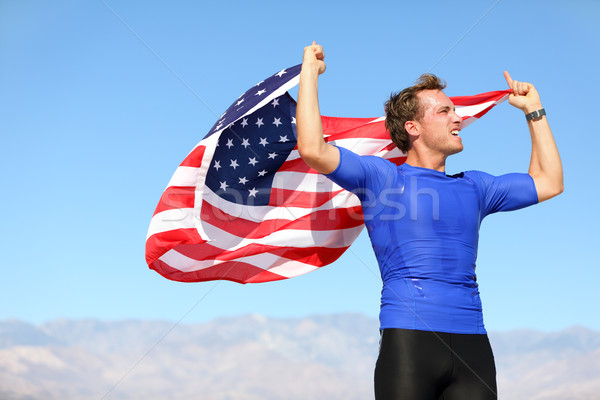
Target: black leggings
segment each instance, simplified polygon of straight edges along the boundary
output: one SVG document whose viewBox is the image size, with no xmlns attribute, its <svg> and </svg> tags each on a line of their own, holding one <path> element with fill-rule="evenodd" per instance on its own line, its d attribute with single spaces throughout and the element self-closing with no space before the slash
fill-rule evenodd
<svg viewBox="0 0 600 400">
<path fill-rule="evenodd" d="M 381 338 L 380 351 L 375 370 L 375 400 L 492 400 L 497 399 L 496 378 L 494 359 L 487 335 L 475 334 L 459 334 L 401 329 L 384 329 Z"/>
</svg>

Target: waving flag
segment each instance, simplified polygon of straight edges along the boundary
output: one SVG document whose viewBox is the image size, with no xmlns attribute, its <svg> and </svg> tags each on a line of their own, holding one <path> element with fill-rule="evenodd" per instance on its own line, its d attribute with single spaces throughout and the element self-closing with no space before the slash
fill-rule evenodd
<svg viewBox="0 0 600 400">
<path fill-rule="evenodd" d="M 146 242 L 146 258 L 148 265 L 166 278 L 178 281 L 202 281 L 223 279 L 242 283 L 280 280 L 303 274 L 333 262 L 351 245 L 364 227 L 359 199 L 308 167 L 299 156 L 296 146 L 295 102 L 286 91 L 297 84 L 301 65 L 281 71 L 248 90 L 233 103 L 178 167 L 162 195 L 150 224 Z M 361 155 L 377 155 L 400 165 L 406 158 L 392 143 L 384 125 L 384 118 L 344 118 L 322 117 L 324 133 L 327 142 L 347 148 Z M 473 96 L 451 98 L 466 126 L 506 99 L 511 91 L 496 91 Z"/>
</svg>

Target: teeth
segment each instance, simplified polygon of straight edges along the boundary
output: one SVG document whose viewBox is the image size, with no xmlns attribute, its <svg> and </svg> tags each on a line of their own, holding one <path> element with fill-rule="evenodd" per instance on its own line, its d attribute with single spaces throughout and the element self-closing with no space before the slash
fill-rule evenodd
<svg viewBox="0 0 600 400">
<path fill-rule="evenodd" d="M 454 130 L 450 132 L 452 133 L 451 134 L 455 136 L 458 136 L 459 132 L 459 130 Z"/>
</svg>

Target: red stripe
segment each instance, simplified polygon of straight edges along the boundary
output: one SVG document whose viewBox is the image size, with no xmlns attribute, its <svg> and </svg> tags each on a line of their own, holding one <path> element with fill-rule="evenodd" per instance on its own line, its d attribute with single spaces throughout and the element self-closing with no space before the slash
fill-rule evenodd
<svg viewBox="0 0 600 400">
<path fill-rule="evenodd" d="M 404 163 L 405 163 L 407 157 L 405 156 L 401 156 L 403 157 L 399 157 L 385 158 L 389 161 L 393 163 L 398 166 Z"/>
<path fill-rule="evenodd" d="M 384 121 L 380 121 L 375 123 L 371 123 L 362 126 L 358 126 L 353 129 L 341 132 L 337 131 L 330 134 L 326 139 L 327 142 L 329 142 L 340 139 L 357 138 L 370 138 L 379 139 L 390 140 L 389 135 L 385 127 Z M 324 132 L 327 134 L 328 132 Z"/>
<path fill-rule="evenodd" d="M 195 187 L 183 186 L 173 186 L 167 188 L 163 193 L 153 215 L 155 215 L 160 212 L 168 210 L 184 208 L 193 208 L 195 199 Z"/>
<path fill-rule="evenodd" d="M 353 130 L 359 127 L 371 124 L 376 125 L 381 122 L 373 123 L 371 122 L 378 118 L 349 118 L 341 117 L 321 116 L 323 131 L 327 134 L 332 132 L 339 133 L 348 131 Z"/>
<path fill-rule="evenodd" d="M 251 264 L 235 261 L 228 262 L 211 267 L 202 270 L 189 272 L 183 272 L 171 267 L 159 259 L 148 266 L 169 280 L 184 282 L 200 282 L 214 280 L 227 280 L 239 283 L 258 282 L 270 281 L 286 279 L 287 278 L 264 270 Z"/>
<path fill-rule="evenodd" d="M 495 101 L 500 100 L 504 95 L 512 93 L 512 89 L 507 89 L 509 90 L 493 91 L 479 94 L 471 96 L 459 96 L 449 97 L 455 106 L 463 106 L 478 105 L 490 101 Z"/>
<path fill-rule="evenodd" d="M 301 158 L 298 158 L 293 160 L 285 161 L 280 168 L 279 171 L 285 171 L 305 173 L 312 174 L 318 174 L 318 172 L 307 165 Z"/>
<path fill-rule="evenodd" d="M 188 228 L 186 229 L 179 229 L 157 233 L 149 237 L 146 241 L 146 261 L 149 265 L 168 251 L 180 244 L 186 244 L 195 245 L 204 242 L 195 228 Z"/>
<path fill-rule="evenodd" d="M 262 238 L 274 232 L 288 229 L 321 231 L 352 228 L 363 224 L 363 220 L 362 207 L 358 205 L 353 207 L 347 208 L 323 210 L 316 211 L 301 217 L 294 220 L 284 219 L 275 219 L 258 222 L 251 221 L 240 217 L 230 215 L 224 212 L 220 208 L 212 206 L 209 202 L 203 202 L 201 209 L 201 217 L 202 221 L 206 222 L 222 230 L 239 237 L 243 237 L 253 239 Z"/>
<path fill-rule="evenodd" d="M 197 168 L 201 166 L 204 154 L 206 147 L 203 145 L 199 145 L 193 149 L 183 161 L 179 166 L 195 167 Z"/>
</svg>

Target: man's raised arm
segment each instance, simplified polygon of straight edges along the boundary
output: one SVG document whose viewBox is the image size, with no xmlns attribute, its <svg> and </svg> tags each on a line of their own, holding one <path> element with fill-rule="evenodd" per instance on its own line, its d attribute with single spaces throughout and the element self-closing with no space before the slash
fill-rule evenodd
<svg viewBox="0 0 600 400">
<path fill-rule="evenodd" d="M 327 174 L 334 171 L 339 163 L 339 150 L 324 141 L 318 98 L 318 76 L 325 72 L 324 53 L 322 47 L 313 42 L 313 44 L 304 48 L 303 61 L 300 77 L 296 114 L 297 144 L 299 153 L 303 160 L 312 168 L 321 173 Z"/>
<path fill-rule="evenodd" d="M 538 195 L 539 202 L 547 200 L 563 192 L 563 171 L 560 156 L 546 117 L 535 112 L 543 109 L 538 92 L 532 84 L 513 80 L 506 70 L 504 76 L 509 86 L 513 91 L 509 98 L 509 103 L 523 111 L 527 117 L 532 140 L 532 152 L 528 174 L 533 178 Z"/>
</svg>

